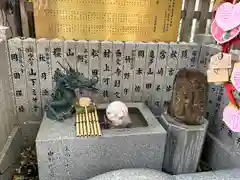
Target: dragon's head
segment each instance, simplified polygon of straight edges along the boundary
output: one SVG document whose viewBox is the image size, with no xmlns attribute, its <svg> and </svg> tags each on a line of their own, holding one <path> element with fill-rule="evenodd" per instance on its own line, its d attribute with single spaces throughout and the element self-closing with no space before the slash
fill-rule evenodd
<svg viewBox="0 0 240 180">
<path fill-rule="evenodd" d="M 57 68 L 54 73 L 53 79 L 55 79 L 53 80 L 57 82 L 59 79 L 60 77 L 61 79 L 64 75 L 64 73 L 58 68 Z"/>
</svg>

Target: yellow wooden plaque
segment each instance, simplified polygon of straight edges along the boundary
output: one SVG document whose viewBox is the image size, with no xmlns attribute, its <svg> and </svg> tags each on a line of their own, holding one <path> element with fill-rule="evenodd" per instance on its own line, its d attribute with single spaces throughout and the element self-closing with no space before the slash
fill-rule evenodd
<svg viewBox="0 0 240 180">
<path fill-rule="evenodd" d="M 35 0 L 34 3 L 35 29 L 37 38 L 45 37 L 46 38 L 80 39 L 93 40 L 111 40 L 134 41 L 164 41 L 168 42 L 177 40 L 178 30 L 181 12 L 181 6 L 182 0 L 45 0 L 41 0 L 41 3 L 37 2 L 40 0 Z"/>
</svg>

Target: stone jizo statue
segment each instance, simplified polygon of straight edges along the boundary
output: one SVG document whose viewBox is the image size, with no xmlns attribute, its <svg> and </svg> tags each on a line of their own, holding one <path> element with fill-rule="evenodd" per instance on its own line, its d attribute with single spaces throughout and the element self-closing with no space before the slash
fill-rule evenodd
<svg viewBox="0 0 240 180">
<path fill-rule="evenodd" d="M 168 110 L 169 115 L 176 119 L 178 121 L 188 125 L 197 125 L 201 124 L 207 100 L 207 91 L 208 87 L 207 78 L 204 74 L 199 71 L 195 69 L 188 69 L 184 68 L 179 70 L 175 77 L 173 87 L 173 93 L 172 98 L 169 105 Z"/>
</svg>

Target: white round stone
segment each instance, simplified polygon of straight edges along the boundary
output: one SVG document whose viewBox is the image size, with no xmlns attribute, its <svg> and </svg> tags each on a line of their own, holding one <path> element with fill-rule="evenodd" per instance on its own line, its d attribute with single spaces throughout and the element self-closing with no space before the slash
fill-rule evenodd
<svg viewBox="0 0 240 180">
<path fill-rule="evenodd" d="M 128 112 L 128 107 L 123 102 L 119 101 L 115 101 L 111 103 L 110 103 L 107 108 L 106 111 L 106 116 L 111 123 L 112 123 L 111 125 L 115 127 L 123 126 L 124 127 L 131 123 L 131 121 Z"/>
</svg>

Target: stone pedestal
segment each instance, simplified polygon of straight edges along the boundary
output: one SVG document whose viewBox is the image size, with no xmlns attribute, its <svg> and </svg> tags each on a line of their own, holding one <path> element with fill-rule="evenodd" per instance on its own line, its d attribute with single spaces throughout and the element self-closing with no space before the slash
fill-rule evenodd
<svg viewBox="0 0 240 180">
<path fill-rule="evenodd" d="M 138 127 L 123 129 L 106 129 L 102 130 L 102 137 L 87 137 L 89 138 L 76 137 L 74 123 L 75 119 L 70 119 L 66 120 L 62 123 L 45 118 L 43 120 L 38 133 L 36 141 L 36 147 L 38 160 L 40 180 L 64 180 L 69 179 L 84 180 L 109 171 L 126 168 L 149 168 L 159 170 L 161 170 L 163 161 L 166 138 L 166 131 L 156 119 L 147 106 L 142 103 L 126 103 L 129 108 L 136 108 L 143 117 L 147 123 Z M 108 104 L 100 104 L 97 109 L 106 109 Z"/>
<path fill-rule="evenodd" d="M 225 169 L 240 168 L 240 150 L 239 146 L 234 146 L 231 144 L 223 140 L 221 140 L 214 136 L 213 134 L 209 133 L 208 134 L 205 145 L 206 148 L 204 148 L 204 153 L 207 159 L 207 162 L 210 168 L 214 170 Z"/>
<path fill-rule="evenodd" d="M 167 136 L 165 152 L 164 159 L 163 168 L 168 172 L 174 174 L 192 173 L 196 172 L 197 167 L 202 150 L 202 147 L 204 142 L 208 124 L 208 121 L 204 119 L 204 124 L 200 125 L 189 126 L 184 124 L 179 123 L 167 114 L 163 113 L 160 118 L 160 122 L 164 127 L 167 131 Z"/>
</svg>

